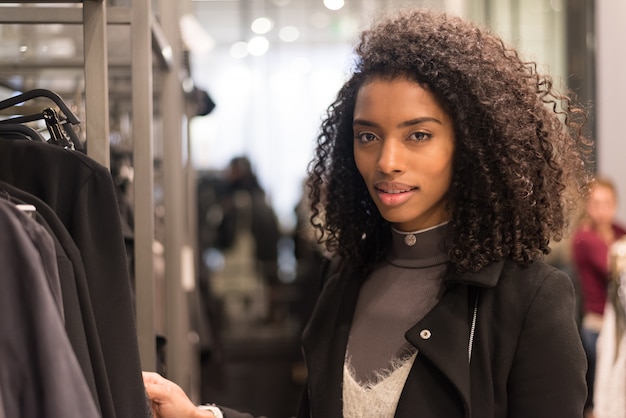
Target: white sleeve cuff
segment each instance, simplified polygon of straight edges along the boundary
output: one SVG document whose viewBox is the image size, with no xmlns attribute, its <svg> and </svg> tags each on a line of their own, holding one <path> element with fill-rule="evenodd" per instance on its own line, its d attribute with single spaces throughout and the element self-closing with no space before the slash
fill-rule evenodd
<svg viewBox="0 0 626 418">
<path fill-rule="evenodd" d="M 199 405 L 198 407 L 199 409 L 208 411 L 212 412 L 215 417 L 218 418 L 224 418 L 223 412 L 222 412 L 220 408 L 214 405 Z"/>
</svg>

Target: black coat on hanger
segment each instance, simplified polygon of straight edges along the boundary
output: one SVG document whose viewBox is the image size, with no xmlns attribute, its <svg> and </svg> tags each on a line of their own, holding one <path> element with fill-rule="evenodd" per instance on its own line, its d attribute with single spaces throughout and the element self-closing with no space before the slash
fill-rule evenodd
<svg viewBox="0 0 626 418">
<path fill-rule="evenodd" d="M 142 380 L 133 303 L 131 294 L 130 273 L 128 269 L 118 207 L 112 178 L 108 170 L 82 153 L 34 141 L 12 140 L 1 140 L 0 145 L 0 179 L 38 197 L 55 212 L 80 250 L 86 274 L 98 335 L 101 345 L 117 418 L 142 418 L 150 415 Z"/>
<path fill-rule="evenodd" d="M 94 399 L 103 417 L 114 416 L 114 410 L 113 401 L 100 341 L 98 334 L 84 266 L 79 249 L 54 211 L 44 202 L 35 196 L 0 180 L 0 196 L 5 192 L 7 199 L 13 203 L 22 203 L 34 206 L 36 211 L 33 218 L 49 232 L 54 241 L 59 276 L 62 294 L 65 330 Z"/>
</svg>

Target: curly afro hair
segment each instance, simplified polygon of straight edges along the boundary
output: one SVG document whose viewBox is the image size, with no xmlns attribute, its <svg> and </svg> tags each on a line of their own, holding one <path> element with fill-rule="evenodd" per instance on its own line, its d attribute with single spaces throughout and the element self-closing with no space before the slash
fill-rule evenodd
<svg viewBox="0 0 626 418">
<path fill-rule="evenodd" d="M 551 77 L 537 73 L 536 63 L 523 61 L 516 51 L 485 29 L 459 18 L 428 10 L 410 10 L 387 17 L 362 33 L 356 51 L 355 69 L 328 110 L 317 139 L 315 155 L 309 166 L 309 181 L 312 215 L 311 220 L 327 250 L 340 256 L 343 266 L 349 265 L 366 274 L 383 258 L 391 240 L 389 224 L 379 213 L 356 167 L 353 154 L 353 116 L 357 94 L 361 86 L 375 78 L 392 79 L 400 77 L 415 81 L 431 91 L 453 120 L 455 139 L 454 171 L 449 193 L 451 246 L 449 259 L 458 272 L 479 271 L 491 262 L 506 259 L 527 263 L 548 253 L 550 240 L 560 240 L 567 225 L 568 210 L 580 197 L 589 176 L 586 159 L 592 145 L 580 132 L 586 116 L 582 109 L 573 105 L 569 97 L 555 91 Z"/>
</svg>

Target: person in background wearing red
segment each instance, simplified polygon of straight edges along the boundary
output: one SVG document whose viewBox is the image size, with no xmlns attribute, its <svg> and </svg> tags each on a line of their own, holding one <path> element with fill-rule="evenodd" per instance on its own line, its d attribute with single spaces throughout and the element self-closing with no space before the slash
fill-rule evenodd
<svg viewBox="0 0 626 418">
<path fill-rule="evenodd" d="M 615 221 L 617 206 L 617 199 L 616 188 L 611 180 L 601 177 L 595 177 L 590 186 L 590 192 L 586 205 L 585 211 L 578 227 L 575 232 L 573 242 L 573 259 L 581 288 L 583 300 L 583 318 L 581 334 L 588 361 L 587 382 L 588 386 L 587 417 L 593 417 L 593 397 L 596 357 L 596 343 L 602 325 L 604 308 L 607 300 L 607 285 L 610 280 L 608 258 L 609 247 L 618 239 L 626 234 L 626 229 Z"/>
</svg>

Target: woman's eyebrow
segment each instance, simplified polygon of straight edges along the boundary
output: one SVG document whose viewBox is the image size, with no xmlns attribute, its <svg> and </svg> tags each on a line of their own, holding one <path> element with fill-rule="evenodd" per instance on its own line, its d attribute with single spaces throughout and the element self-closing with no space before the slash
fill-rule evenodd
<svg viewBox="0 0 626 418">
<path fill-rule="evenodd" d="M 442 125 L 442 122 L 438 119 L 434 117 L 425 116 L 402 122 L 396 126 L 399 128 L 401 128 L 415 125 L 427 122 L 433 122 Z M 358 125 L 373 127 L 378 127 L 379 125 L 374 122 L 367 120 L 358 118 L 353 120 L 353 126 Z"/>
<path fill-rule="evenodd" d="M 426 122 L 433 122 L 442 125 L 442 122 L 438 119 L 434 117 L 430 117 L 426 116 L 425 117 L 421 117 L 409 120 L 398 124 L 398 127 L 405 127 L 420 124 Z"/>
<path fill-rule="evenodd" d="M 358 125 L 360 125 L 372 127 L 378 127 L 378 124 L 374 123 L 374 122 L 363 119 L 354 119 L 352 124 L 353 126 Z"/>
</svg>

